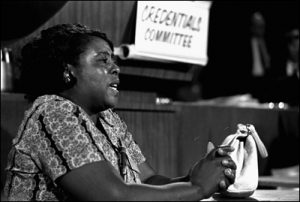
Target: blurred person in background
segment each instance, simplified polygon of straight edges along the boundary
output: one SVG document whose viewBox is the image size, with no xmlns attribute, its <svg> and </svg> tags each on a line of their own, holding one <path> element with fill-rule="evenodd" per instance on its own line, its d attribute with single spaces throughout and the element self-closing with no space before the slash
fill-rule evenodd
<svg viewBox="0 0 300 202">
<path fill-rule="evenodd" d="M 251 72 L 253 77 L 262 77 L 266 75 L 266 73 L 270 67 L 270 55 L 269 55 L 265 40 L 265 31 L 266 23 L 262 13 L 258 12 L 256 12 L 252 14 L 251 19 L 251 24 L 250 28 L 251 32 L 251 39 L 252 62 L 252 72 Z"/>
<path fill-rule="evenodd" d="M 294 29 L 287 33 L 287 47 L 288 55 L 286 59 L 286 74 L 288 77 L 292 77 L 294 76 L 298 78 L 299 80 L 299 29 Z"/>
<path fill-rule="evenodd" d="M 263 14 L 259 11 L 256 11 L 251 14 L 250 21 L 250 37 L 249 41 L 250 45 L 250 50 L 249 55 L 251 58 L 249 62 L 251 70 L 249 73 L 249 80 L 248 87 L 249 91 L 254 97 L 259 99 L 262 102 L 266 100 L 267 98 L 265 94 L 266 89 L 270 86 L 269 82 L 270 72 L 272 71 L 271 66 L 271 55 L 269 49 L 267 45 L 271 41 L 268 41 L 266 34 L 267 23 Z"/>
<path fill-rule="evenodd" d="M 277 68 L 274 71 L 274 76 L 281 77 L 297 77 L 299 80 L 299 29 L 295 27 L 290 29 L 284 34 L 283 41 L 283 45 L 281 46 L 279 52 L 280 50 L 281 57 L 274 61 L 277 62 L 273 65 Z"/>
<path fill-rule="evenodd" d="M 271 96 L 273 101 L 278 102 L 284 102 L 289 104 L 293 106 L 299 106 L 299 28 L 294 26 L 286 32 L 284 36 L 281 44 L 277 46 L 277 57 L 275 57 L 272 66 L 272 79 Z"/>
<path fill-rule="evenodd" d="M 252 5 L 252 3 L 239 2 L 229 3 L 216 2 L 212 7 L 211 11 L 210 26 L 210 30 L 208 52 L 209 59 L 208 66 L 204 72 L 208 75 L 203 76 L 203 94 L 205 98 L 209 96 L 226 96 L 246 94 L 252 94 L 254 97 L 259 98 L 263 89 L 261 85 L 265 82 L 268 77 L 271 66 L 271 52 L 269 47 L 272 40 L 268 24 L 270 20 L 265 17 L 267 12 L 263 9 L 260 9 L 261 5 Z M 222 25 L 226 24 L 226 30 Z"/>
</svg>

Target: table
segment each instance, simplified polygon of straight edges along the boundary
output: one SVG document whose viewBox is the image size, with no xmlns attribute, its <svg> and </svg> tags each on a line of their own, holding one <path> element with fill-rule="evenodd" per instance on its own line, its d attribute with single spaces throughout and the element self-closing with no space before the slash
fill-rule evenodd
<svg viewBox="0 0 300 202">
<path fill-rule="evenodd" d="M 179 175 L 183 175 L 187 173 L 190 167 L 206 153 L 207 142 L 210 141 L 216 145 L 221 144 L 226 137 L 236 131 L 236 125 L 239 123 L 248 124 L 253 124 L 256 130 L 267 149 L 269 153 L 269 157 L 264 159 L 258 155 L 259 175 L 270 175 L 271 168 L 281 168 L 291 166 L 299 163 L 298 157 L 299 153 L 298 147 L 299 143 L 299 109 L 295 108 L 285 109 L 273 109 L 248 107 L 230 106 L 219 104 L 196 104 L 176 103 L 179 109 L 178 120 L 179 125 L 178 146 Z"/>
<path fill-rule="evenodd" d="M 240 198 L 242 199 L 234 198 L 225 198 L 220 196 L 220 194 L 216 194 L 211 197 L 207 199 L 201 200 L 204 201 L 299 201 L 299 190 L 295 190 L 289 189 L 291 190 L 256 190 L 253 195 L 247 198 Z"/>
<path fill-rule="evenodd" d="M 271 146 L 272 142 L 280 136 L 284 139 L 291 140 L 299 138 L 299 109 L 277 110 L 272 110 L 256 108 L 206 104 L 202 105 L 187 103 L 184 104 L 156 105 L 149 101 L 154 99 L 149 95 L 144 94 L 142 99 L 136 94 L 130 94 L 130 99 L 125 97 L 116 109 L 117 113 L 124 119 L 128 126 L 128 130 L 132 133 L 151 165 L 159 174 L 171 177 L 186 175 L 192 165 L 202 157 L 206 152 L 207 141 L 211 141 L 217 145 L 228 135 L 235 131 L 237 123 L 252 123 L 255 127 L 268 150 Z M 4 182 L 4 175 L 3 171 L 7 161 L 7 154 L 10 148 L 12 138 L 16 135 L 18 127 L 23 117 L 24 111 L 30 106 L 24 99 L 24 94 L 19 94 L 1 93 L 1 189 Z M 259 171 L 260 175 L 269 175 L 270 167 L 266 164 L 272 159 L 279 160 L 277 153 L 273 154 L 270 152 L 269 158 L 263 159 L 259 158 Z M 288 162 L 291 158 L 299 162 L 297 156 L 299 152 L 292 152 L 289 148 L 294 148 L 289 145 L 280 150 L 292 155 L 286 155 L 281 159 Z M 296 140 L 291 142 L 299 143 Z"/>
<path fill-rule="evenodd" d="M 292 177 L 276 176 L 260 176 L 259 179 L 259 185 L 261 186 L 278 187 L 283 187 L 294 188 L 298 187 L 299 189 L 299 176 Z"/>
</svg>

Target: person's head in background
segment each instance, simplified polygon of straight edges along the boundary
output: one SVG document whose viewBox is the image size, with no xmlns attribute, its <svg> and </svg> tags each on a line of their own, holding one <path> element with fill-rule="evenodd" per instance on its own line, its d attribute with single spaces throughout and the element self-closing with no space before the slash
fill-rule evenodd
<svg viewBox="0 0 300 202">
<path fill-rule="evenodd" d="M 299 29 L 297 28 L 292 28 L 294 29 L 290 29 L 286 34 L 286 52 L 287 56 L 286 72 L 287 76 L 292 76 L 296 75 L 299 79 Z"/>
<path fill-rule="evenodd" d="M 255 12 L 251 15 L 251 19 L 250 30 L 251 32 L 253 37 L 263 37 L 265 34 L 265 28 L 266 24 L 264 16 L 259 12 Z"/>
<path fill-rule="evenodd" d="M 298 63 L 299 59 L 299 29 L 297 28 L 295 28 L 287 32 L 286 36 L 287 40 L 288 58 L 290 60 Z"/>
<path fill-rule="evenodd" d="M 60 24 L 42 31 L 40 35 L 22 48 L 22 72 L 21 79 L 25 94 L 27 95 L 28 99 L 32 101 L 39 96 L 47 94 L 56 94 L 67 98 L 84 107 L 89 112 L 95 112 L 116 106 L 118 94 L 117 88 L 119 81 L 119 68 L 112 59 L 113 55 L 113 43 L 107 38 L 106 34 L 99 31 L 90 29 L 84 25 L 76 24 Z"/>
</svg>

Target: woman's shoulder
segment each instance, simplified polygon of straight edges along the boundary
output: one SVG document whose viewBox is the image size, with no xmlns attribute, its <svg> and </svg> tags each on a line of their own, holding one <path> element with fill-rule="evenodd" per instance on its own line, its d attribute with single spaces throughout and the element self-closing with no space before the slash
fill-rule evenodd
<svg viewBox="0 0 300 202">
<path fill-rule="evenodd" d="M 19 125 L 17 134 L 13 141 L 13 144 L 17 144 L 19 142 L 23 139 L 25 140 L 29 138 L 30 139 L 33 134 L 39 134 L 44 125 L 48 127 L 50 123 L 54 120 L 59 120 L 62 122 L 65 118 L 70 117 L 76 112 L 76 105 L 69 101 L 59 96 L 53 95 L 44 95 L 35 99 L 32 105 L 29 109 L 25 111 L 23 119 L 20 125 Z"/>
<path fill-rule="evenodd" d="M 32 109 L 34 110 L 36 109 L 37 110 L 44 114 L 46 113 L 47 114 L 50 112 L 57 111 L 64 112 L 69 113 L 67 112 L 72 112 L 77 109 L 78 109 L 78 105 L 77 105 L 69 100 L 60 96 L 56 95 L 44 95 L 39 97 L 33 102 Z"/>
</svg>

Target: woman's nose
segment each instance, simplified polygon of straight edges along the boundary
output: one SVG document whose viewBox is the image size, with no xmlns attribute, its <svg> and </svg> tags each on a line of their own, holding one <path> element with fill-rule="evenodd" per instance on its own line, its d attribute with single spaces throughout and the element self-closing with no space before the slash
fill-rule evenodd
<svg viewBox="0 0 300 202">
<path fill-rule="evenodd" d="M 118 65 L 114 64 L 111 71 L 111 74 L 118 75 L 120 74 L 120 69 Z"/>
</svg>

